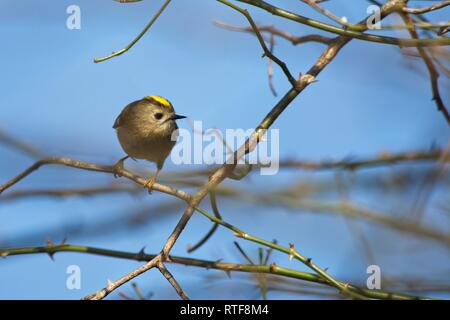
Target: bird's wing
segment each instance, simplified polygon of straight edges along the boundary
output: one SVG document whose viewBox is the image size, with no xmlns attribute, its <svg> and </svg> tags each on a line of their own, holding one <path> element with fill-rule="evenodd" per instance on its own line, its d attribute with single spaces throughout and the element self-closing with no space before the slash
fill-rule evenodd
<svg viewBox="0 0 450 320">
<path fill-rule="evenodd" d="M 135 103 L 134 101 L 133 103 L 131 103 L 125 107 L 116 119 L 113 125 L 114 130 L 115 129 L 123 125 L 125 120 L 128 113 L 130 113 L 131 109 Z"/>
<path fill-rule="evenodd" d="M 115 129 L 119 127 L 123 124 L 123 112 L 124 114 L 123 110 L 121 113 L 116 119 L 113 125 L 114 130 Z"/>
</svg>

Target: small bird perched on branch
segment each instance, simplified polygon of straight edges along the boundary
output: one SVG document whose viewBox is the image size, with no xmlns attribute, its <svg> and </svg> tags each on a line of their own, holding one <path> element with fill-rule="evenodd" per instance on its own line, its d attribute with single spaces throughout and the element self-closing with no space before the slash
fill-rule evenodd
<svg viewBox="0 0 450 320">
<path fill-rule="evenodd" d="M 113 127 L 116 131 L 120 143 L 127 156 L 119 160 L 114 166 L 115 170 L 118 172 L 123 169 L 123 164 L 126 159 L 130 157 L 134 159 L 142 159 L 156 163 L 157 169 L 156 174 L 148 179 L 145 185 L 150 192 L 167 157 L 170 153 L 176 142 L 178 125 L 177 127 L 176 120 L 186 118 L 185 116 L 177 115 L 171 103 L 166 99 L 159 96 L 147 96 L 142 99 L 132 102 L 125 107 L 115 121 Z"/>
</svg>

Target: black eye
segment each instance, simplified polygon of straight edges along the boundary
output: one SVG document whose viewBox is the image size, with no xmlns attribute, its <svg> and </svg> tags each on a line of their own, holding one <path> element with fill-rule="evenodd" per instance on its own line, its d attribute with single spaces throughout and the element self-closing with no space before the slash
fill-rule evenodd
<svg viewBox="0 0 450 320">
<path fill-rule="evenodd" d="M 155 119 L 159 120 L 162 119 L 163 115 L 163 113 L 155 113 L 154 115 Z"/>
</svg>

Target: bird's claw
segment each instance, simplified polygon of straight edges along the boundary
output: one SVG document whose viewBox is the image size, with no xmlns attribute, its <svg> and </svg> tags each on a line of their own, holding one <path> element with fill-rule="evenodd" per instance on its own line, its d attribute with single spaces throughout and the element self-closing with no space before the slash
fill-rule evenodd
<svg viewBox="0 0 450 320">
<path fill-rule="evenodd" d="M 143 187 L 148 189 L 148 193 L 150 194 L 152 193 L 153 185 L 155 184 L 156 180 L 156 176 L 152 176 L 154 177 L 149 178 L 144 185 L 145 186 Z"/>
<path fill-rule="evenodd" d="M 113 166 L 113 170 L 114 172 L 113 174 L 115 178 L 122 177 L 122 175 L 121 173 L 124 169 L 124 161 L 125 160 L 121 159 Z"/>
</svg>

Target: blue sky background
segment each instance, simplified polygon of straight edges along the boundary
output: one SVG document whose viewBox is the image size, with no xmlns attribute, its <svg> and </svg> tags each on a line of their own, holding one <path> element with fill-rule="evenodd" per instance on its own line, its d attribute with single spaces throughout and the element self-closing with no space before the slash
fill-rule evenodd
<svg viewBox="0 0 450 320">
<path fill-rule="evenodd" d="M 92 59 L 122 48 L 135 37 L 157 9 L 161 1 L 145 1 L 141 3 L 125 5 L 110 1 L 21 1 L 3 0 L 0 5 L 1 68 L 0 83 L 0 129 L 37 147 L 47 154 L 109 164 L 124 155 L 111 127 L 117 114 L 131 101 L 153 94 L 168 97 L 179 113 L 204 122 L 204 127 L 231 128 L 253 128 L 277 101 L 268 88 L 265 59 L 260 59 L 261 49 L 254 36 L 223 30 L 212 25 L 214 20 L 245 26 L 246 20 L 236 12 L 215 1 L 173 1 L 151 30 L 127 54 L 96 65 Z M 353 40 L 310 87 L 297 98 L 275 124 L 280 130 L 280 156 L 314 160 L 355 156 L 361 157 L 375 155 L 384 150 L 395 152 L 428 148 L 433 144 L 444 148 L 450 135 L 448 126 L 432 101 L 426 70 L 420 60 L 406 60 L 395 47 Z M 113 221 L 86 234 L 70 234 L 69 243 L 132 251 L 139 251 L 144 245 L 149 253 L 158 252 L 181 215 L 183 206 L 176 201 L 174 207 L 161 214 L 157 204 L 174 204 L 171 197 L 155 192 L 149 197 L 144 190 L 140 196 L 114 195 L 83 198 L 51 199 L 44 198 L 5 202 L 0 201 L 0 247 L 42 245 L 50 238 L 56 242 L 61 241 L 73 226 L 85 227 L 105 221 Z M 225 219 L 252 234 L 284 244 L 293 242 L 300 251 L 325 267 L 336 277 L 365 283 L 367 263 L 361 245 L 349 231 L 347 223 L 339 216 L 294 211 L 223 199 L 220 203 Z M 0 298 L 76 299 L 103 287 L 108 279 L 116 279 L 139 265 L 135 262 L 74 253 L 60 253 L 53 263 L 46 255 L 18 256 L 0 260 Z M 448 279 L 449 249 L 428 241 L 418 242 L 407 236 L 398 236 L 384 228 L 364 226 L 384 276 L 419 277 L 426 271 L 431 278 Z M 222 272 L 175 266 L 169 268 L 192 298 L 258 298 L 258 288 L 244 276 L 235 274 L 231 280 Z M 126 181 L 114 180 L 110 175 L 85 172 L 62 167 L 45 167 L 17 185 L 15 189 L 95 186 Z M 324 49 L 319 43 L 295 47 L 279 38 L 274 52 L 289 65 L 293 72 L 306 72 Z M 227 182 L 229 186 L 244 187 L 262 191 L 312 178 L 333 179 L 333 173 L 281 172 L 277 177 L 253 175 L 243 183 Z M 191 256 L 200 258 L 244 262 L 233 246 L 234 237 L 228 230 L 219 230 L 213 239 Z M 407 208 L 412 199 L 363 190 L 350 194 L 355 201 L 382 209 Z M 33 163 L 33 159 L 0 145 L 0 181 L 5 181 Z M 186 246 L 196 242 L 211 226 L 202 216 L 194 216 L 172 253 L 186 256 Z M 154 298 L 177 298 L 174 291 L 158 272 L 152 270 L 137 280 L 145 292 L 154 292 Z M 318 32 L 304 26 L 284 21 L 253 7 L 251 12 L 256 22 L 275 25 L 298 35 Z M 365 16 L 366 2 L 341 1 L 329 3 L 329 8 L 355 22 Z M 66 290 L 66 267 L 72 264 L 80 265 L 82 272 L 82 290 Z M 68 30 L 66 8 L 73 3 L 81 7 L 81 30 Z M 128 216 L 140 210 L 156 216 L 133 228 L 127 226 Z M 274 83 L 279 94 L 288 90 L 288 84 L 280 70 L 275 66 Z M 299 3 L 292 3 L 286 7 L 316 19 L 320 16 Z M 393 171 L 369 169 L 358 175 L 366 178 L 387 176 Z M 302 266 L 281 255 L 273 255 L 278 264 L 303 270 Z M 444 101 L 450 102 L 450 82 L 442 75 L 440 83 Z M 269 298 L 308 298 L 283 292 L 269 292 Z M 448 216 L 440 216 L 433 222 L 448 231 Z M 241 242 L 251 255 L 257 256 L 257 246 Z M 165 170 L 188 170 L 189 166 L 177 168 L 167 160 Z M 448 190 L 448 183 L 434 192 L 437 198 Z M 127 163 L 137 168 L 153 167 L 142 161 L 138 164 Z M 179 122 L 182 127 L 189 128 L 188 122 Z M 422 166 L 410 166 L 410 170 L 419 170 Z M 122 290 L 131 293 L 128 284 Z"/>
</svg>

